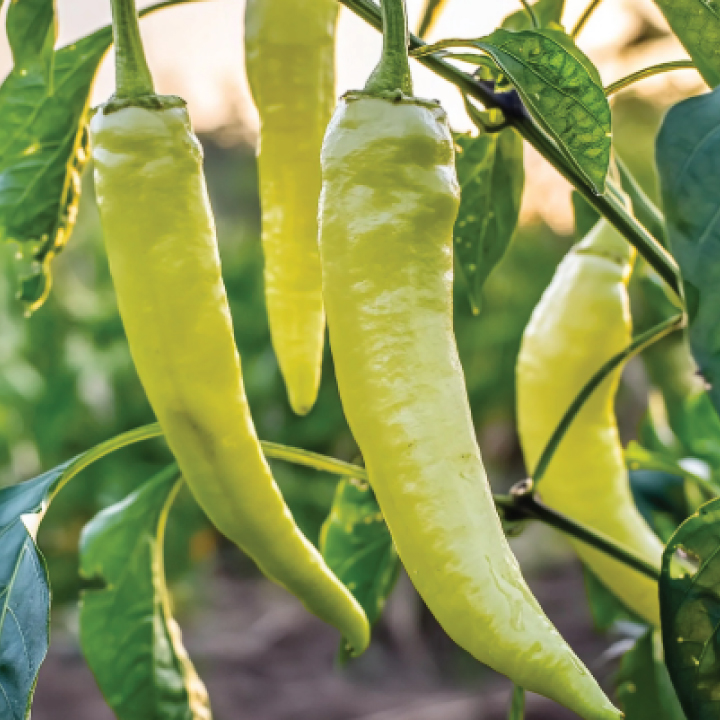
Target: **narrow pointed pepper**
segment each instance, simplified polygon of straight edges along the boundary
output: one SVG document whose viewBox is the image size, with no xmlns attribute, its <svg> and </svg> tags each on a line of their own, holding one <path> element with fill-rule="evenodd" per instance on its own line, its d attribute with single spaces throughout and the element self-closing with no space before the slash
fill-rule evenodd
<svg viewBox="0 0 720 720">
<path fill-rule="evenodd" d="M 369 625 L 362 609 L 296 525 L 276 485 L 260 447 L 246 399 L 219 258 L 215 229 L 203 173 L 201 148 L 191 128 L 183 100 L 155 95 L 140 41 L 133 0 L 113 0 L 117 64 L 117 94 L 98 110 L 90 125 L 97 194 L 105 242 L 120 311 L 133 360 L 149 400 L 192 493 L 218 529 L 247 553 L 267 576 L 296 595 L 310 611 L 340 629 L 356 652 L 364 651 L 369 639 Z"/>
<path fill-rule="evenodd" d="M 610 720 L 621 716 L 542 611 L 525 582 L 501 528 L 479 452 L 452 327 L 452 232 L 459 201 L 452 140 L 444 111 L 437 103 L 413 97 L 407 57 L 407 29 L 403 3 L 399 0 L 383 0 L 385 36 L 383 58 L 363 91 L 351 92 L 340 101 L 323 142 L 320 244 L 324 292 L 332 350 L 344 411 L 364 457 L 369 478 L 405 568 L 421 596 L 450 637 L 478 659 L 510 677 L 518 685 L 557 700 L 588 720 Z"/>
<path fill-rule="evenodd" d="M 528 471 L 532 470 L 564 413 L 586 383 L 601 366 L 631 343 L 631 319 L 627 287 L 635 250 L 604 220 L 562 260 L 550 285 L 539 302 L 524 333 L 517 366 L 518 417 L 520 439 Z M 614 412 L 614 401 L 622 370 L 620 366 L 590 396 L 560 443 L 537 489 L 547 505 L 622 543 L 659 570 L 663 546 L 640 515 L 633 501 Z M 630 609 L 652 624 L 660 624 L 657 583 L 609 556 L 578 541 L 572 542 L 581 559 Z"/>
<path fill-rule="evenodd" d="M 320 152 L 323 137 L 335 103 L 335 64 L 334 49 L 338 4 L 336 0 L 247 0 L 245 20 L 245 51 L 247 75 L 260 119 L 260 136 L 258 152 L 266 301 L 273 345 L 293 410 L 300 415 L 306 414 L 315 402 L 320 380 L 325 327 L 320 264 L 317 243 L 317 210 L 321 185 Z"/>
</svg>

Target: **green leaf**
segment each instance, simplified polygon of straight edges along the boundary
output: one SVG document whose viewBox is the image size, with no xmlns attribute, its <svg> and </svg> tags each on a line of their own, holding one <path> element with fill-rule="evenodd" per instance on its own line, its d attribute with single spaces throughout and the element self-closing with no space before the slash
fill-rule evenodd
<svg viewBox="0 0 720 720">
<path fill-rule="evenodd" d="M 511 32 L 500 28 L 484 39 L 470 42 L 476 47 L 488 53 L 513 84 L 530 113 L 555 140 L 568 159 L 590 184 L 596 193 L 603 194 L 609 164 L 611 144 L 611 117 L 610 108 L 597 72 L 592 64 L 563 32 L 551 29 Z"/>
<path fill-rule="evenodd" d="M 50 588 L 45 562 L 35 543 L 37 528 L 47 508 L 51 495 L 73 462 L 68 462 L 32 480 L 0 490 L 0 536 L 2 540 L 2 551 L 0 555 L 0 717 L 10 720 L 23 720 L 28 717 L 39 669 L 46 655 L 49 643 Z"/>
<path fill-rule="evenodd" d="M 89 95 L 99 63 L 112 42 L 111 27 L 105 27 L 82 39 L 55 52 L 50 75 L 37 62 L 27 67 L 15 66 L 0 87 L 0 239 L 21 243 L 19 254 L 20 297 L 29 311 L 40 308 L 50 289 L 50 261 L 67 243 L 75 224 L 80 193 L 80 177 L 88 156 L 87 123 L 89 119 Z M 193 0 L 170 0 L 142 10 L 141 15 L 166 7 Z M 23 0 L 10 7 L 20 7 L 29 0 Z"/>
<path fill-rule="evenodd" d="M 105 698 L 119 720 L 150 718 L 158 720 L 205 720 L 210 718 L 209 702 L 206 689 L 196 672 L 182 644 L 179 627 L 171 615 L 170 600 L 165 583 L 163 563 L 163 535 L 171 505 L 182 484 L 176 466 L 171 466 L 124 500 L 99 513 L 83 530 L 80 548 L 80 572 L 85 578 L 105 583 L 104 589 L 83 591 L 80 608 L 80 635 L 83 652 Z"/>
<path fill-rule="evenodd" d="M 508 714 L 508 720 L 523 720 L 525 716 L 525 689 L 517 685 L 513 685 L 513 690 L 511 698 L 511 702 Z"/>
<path fill-rule="evenodd" d="M 320 541 L 321 552 L 328 565 L 353 594 L 365 611 L 371 625 L 378 619 L 398 577 L 400 561 L 376 499 L 369 484 L 363 480 L 349 478 L 341 481 L 338 485 L 329 516 L 323 525 Z"/>
<path fill-rule="evenodd" d="M 473 314 L 478 314 L 481 301 L 481 294 L 484 283 L 507 249 L 517 226 L 524 184 L 523 149 L 522 139 L 515 130 L 508 128 L 498 133 L 490 134 L 483 133 L 474 138 L 467 135 L 456 135 L 456 168 L 462 192 L 460 208 L 454 227 L 455 255 L 466 284 Z"/>
<path fill-rule="evenodd" d="M 659 586 L 663 641 L 666 662 L 672 681 L 688 720 L 715 720 L 720 710 L 720 586 L 720 498 L 705 504 L 679 527 L 665 549 Z"/>
<path fill-rule="evenodd" d="M 583 572 L 586 592 L 591 613 L 595 627 L 600 631 L 608 631 L 619 622 L 632 622 L 644 626 L 644 621 L 637 616 L 630 610 L 591 571 L 584 567 Z"/>
<path fill-rule="evenodd" d="M 716 0 L 654 0 L 663 13 L 673 31 L 688 52 L 706 83 L 712 88 L 720 85 L 720 6 Z"/>
<path fill-rule="evenodd" d="M 49 264 L 53 256 L 62 249 L 74 227 L 80 191 L 80 175 L 87 159 L 88 147 L 86 129 L 90 89 L 99 63 L 110 44 L 112 33 L 106 28 L 56 52 L 51 85 L 45 82 L 39 72 L 12 71 L 0 88 L 0 228 L 5 239 L 23 244 L 19 294 L 30 310 L 41 306 L 49 290 Z"/>
<path fill-rule="evenodd" d="M 560 25 L 564 8 L 565 0 L 537 0 L 532 6 L 534 12 L 542 29 L 554 24 Z M 519 9 L 506 17 L 501 24 L 501 27 L 511 31 L 529 30 L 533 29 L 532 22 L 529 13 L 524 9 Z"/>
<path fill-rule="evenodd" d="M 690 345 L 700 372 L 710 385 L 709 394 L 716 411 L 720 413 L 720 195 L 717 190 L 720 183 L 720 90 L 686 100 L 673 107 L 666 116 L 657 139 L 657 160 L 670 247 L 681 269 L 688 309 Z"/>
<path fill-rule="evenodd" d="M 637 640 L 634 646 L 624 655 L 616 679 L 619 704 L 625 715 L 625 720 L 685 720 L 685 716 L 678 700 L 663 660 L 660 636 L 651 628 L 647 633 Z"/>
<path fill-rule="evenodd" d="M 6 29 L 9 44 L 12 52 L 15 72 L 22 72 L 27 74 L 36 72 L 48 82 L 52 75 L 53 52 L 57 34 L 56 25 L 54 0 L 14 0 L 9 6 L 6 19 Z"/>
</svg>

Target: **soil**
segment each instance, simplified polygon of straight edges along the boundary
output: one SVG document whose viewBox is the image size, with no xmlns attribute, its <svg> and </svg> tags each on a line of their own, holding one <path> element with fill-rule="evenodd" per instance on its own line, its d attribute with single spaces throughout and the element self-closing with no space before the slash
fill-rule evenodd
<svg viewBox="0 0 720 720">
<path fill-rule="evenodd" d="M 209 690 L 215 720 L 499 720 L 506 717 L 511 686 L 508 680 L 485 668 L 454 646 L 422 605 L 406 578 L 401 579 L 366 655 L 342 669 L 335 666 L 338 637 L 333 630 L 311 616 L 287 593 L 260 578 L 240 579 L 218 569 L 204 577 L 199 601 L 196 590 L 191 613 L 180 612 L 185 644 Z M 76 622 L 74 612 L 56 611 L 52 647 L 41 670 L 34 705 L 33 720 L 111 720 L 114 716 L 103 700 L 81 655 L 72 626 Z M 529 582 L 545 610 L 563 635 L 605 686 L 614 667 L 601 657 L 610 642 L 593 631 L 578 563 L 568 562 L 546 571 Z M 527 720 L 571 720 L 577 716 L 543 697 L 528 695 Z"/>
</svg>

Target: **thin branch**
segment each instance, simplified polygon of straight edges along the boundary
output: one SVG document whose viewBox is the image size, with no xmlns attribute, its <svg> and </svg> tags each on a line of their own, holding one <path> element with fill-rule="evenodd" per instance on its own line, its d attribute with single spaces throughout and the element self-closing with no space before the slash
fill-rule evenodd
<svg viewBox="0 0 720 720">
<path fill-rule="evenodd" d="M 641 80 L 657 75 L 673 71 L 679 69 L 695 69 L 695 64 L 691 59 L 683 60 L 671 61 L 650 66 L 635 72 L 607 86 L 604 90 L 606 96 L 610 96 L 620 91 Z"/>
<path fill-rule="evenodd" d="M 576 23 L 571 32 L 570 35 L 573 39 L 577 38 L 590 18 L 593 13 L 600 4 L 601 0 L 591 0 L 590 4 L 588 5 L 583 13 Z"/>
<path fill-rule="evenodd" d="M 533 8 L 530 3 L 526 0 L 521 0 L 522 5 L 529 16 L 534 29 L 540 29 L 540 23 L 538 18 Z"/>
<path fill-rule="evenodd" d="M 560 531 L 593 547 L 651 578 L 657 581 L 660 575 L 659 569 L 638 556 L 635 552 L 609 537 L 550 508 L 532 495 L 532 483 L 525 481 L 520 491 L 509 496 L 494 495 L 496 506 L 502 509 L 508 519 L 518 520 L 529 519 L 538 520 Z"/>
<path fill-rule="evenodd" d="M 622 351 L 618 353 L 605 363 L 601 367 L 588 381 L 567 409 L 547 443 L 532 474 L 535 488 L 544 475 L 560 443 L 577 415 L 587 400 L 612 371 L 649 345 L 685 325 L 685 314 L 680 314 L 672 317 L 643 333 L 636 338 Z"/>
</svg>

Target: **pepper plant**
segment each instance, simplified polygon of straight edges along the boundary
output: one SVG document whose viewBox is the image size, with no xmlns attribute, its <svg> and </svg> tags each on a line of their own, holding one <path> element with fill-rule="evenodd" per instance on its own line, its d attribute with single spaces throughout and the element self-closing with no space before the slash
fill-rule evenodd
<svg viewBox="0 0 720 720">
<path fill-rule="evenodd" d="M 605 625 L 631 616 L 639 638 L 620 663 L 616 701 L 630 720 L 654 716 L 703 720 L 717 716 L 717 669 L 720 425 L 717 279 L 720 275 L 720 213 L 714 180 L 720 166 L 720 11 L 705 0 L 655 0 L 690 57 L 646 68 L 606 85 L 581 47 L 581 33 L 600 1 L 593 0 L 570 32 L 565 28 L 563 0 L 527 1 L 484 38 L 445 38 L 430 45 L 408 32 L 404 0 L 339 0 L 384 35 L 382 59 L 364 87 L 340 98 L 331 119 L 335 4 L 299 8 L 294 0 L 250 0 L 245 39 L 251 85 L 261 116 L 260 170 L 266 293 L 273 341 L 293 409 L 304 415 L 316 401 L 326 312 L 341 401 L 365 466 L 258 439 L 246 398 L 197 141 L 183 100 L 156 95 L 141 41 L 134 0 L 112 0 L 113 25 L 59 49 L 53 0 L 13 0 L 5 23 L 14 65 L 0 88 L 0 233 L 18 246 L 18 303 L 39 314 L 51 290 L 52 260 L 72 238 L 82 186 L 79 178 L 91 155 L 103 233 L 122 320 L 138 376 L 158 421 L 107 440 L 46 473 L 0 489 L 0 718 L 28 718 L 38 672 L 49 645 L 50 582 L 36 533 L 55 497 L 90 464 L 128 445 L 163 437 L 176 462 L 88 522 L 80 539 L 80 573 L 87 582 L 80 606 L 80 644 L 102 692 L 118 718 L 210 718 L 210 698 L 182 643 L 163 573 L 163 540 L 173 501 L 184 482 L 216 528 L 248 554 L 266 575 L 341 632 L 344 660 L 364 651 L 402 565 L 440 624 L 458 644 L 514 681 L 509 717 L 523 718 L 526 689 L 546 695 L 590 720 L 622 716 L 550 622 L 528 588 L 506 539 L 530 520 L 543 522 L 571 538 L 587 569 L 589 602 Z M 475 314 L 481 313 L 483 285 L 515 235 L 523 189 L 523 144 L 529 143 L 572 185 L 579 243 L 566 257 L 527 327 L 518 369 L 519 423 L 529 478 L 506 495 L 492 494 L 482 465 L 452 326 L 453 264 Z M 694 66 L 710 90 L 669 109 L 657 139 L 656 156 L 663 208 L 650 202 L 613 145 L 611 95 L 651 75 Z M 317 550 L 297 527 L 266 461 L 272 458 L 336 475 L 339 484 Z M 671 441 L 651 412 L 639 440 L 622 450 L 612 406 L 623 364 L 640 352 L 664 409 Z M 453 136 L 440 104 L 413 95 L 410 56 L 458 88 L 477 133 Z M 98 110 L 88 106 L 98 63 L 115 42 L 116 93 Z M 427 0 L 418 34 L 425 35 L 444 8 L 443 0 Z M 628 287 L 632 271 L 632 290 L 642 300 L 632 337 Z M 193 0 L 168 0 L 141 11 L 141 15 Z"/>
</svg>

